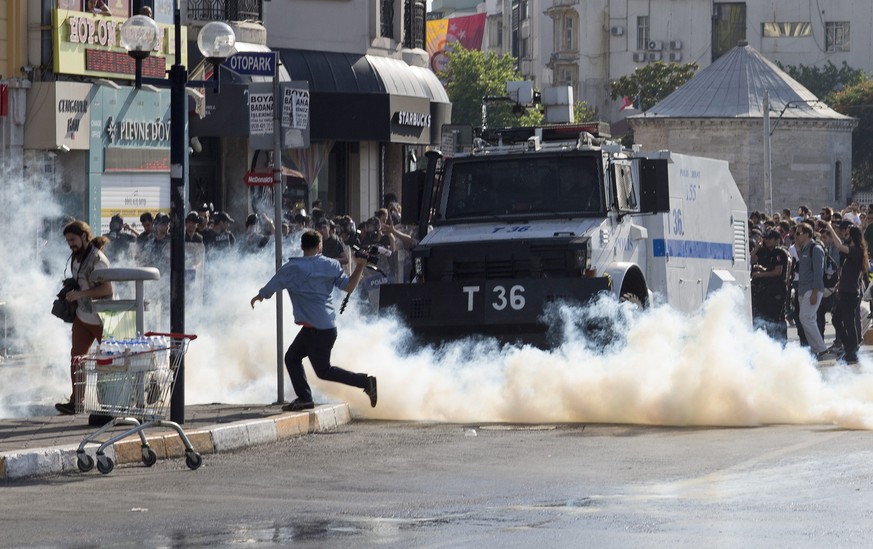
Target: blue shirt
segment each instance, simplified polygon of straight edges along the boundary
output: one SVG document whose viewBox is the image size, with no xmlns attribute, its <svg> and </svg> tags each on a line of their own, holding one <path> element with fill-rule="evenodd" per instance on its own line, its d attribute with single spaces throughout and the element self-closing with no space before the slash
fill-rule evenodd
<svg viewBox="0 0 873 549">
<path fill-rule="evenodd" d="M 292 304 L 295 323 L 321 329 L 335 329 L 336 316 L 332 300 L 333 287 L 344 289 L 351 279 L 343 271 L 338 261 L 320 255 L 290 258 L 265 286 L 258 291 L 259 295 L 264 298 L 270 298 L 278 291 L 284 289 L 288 291 Z"/>
</svg>

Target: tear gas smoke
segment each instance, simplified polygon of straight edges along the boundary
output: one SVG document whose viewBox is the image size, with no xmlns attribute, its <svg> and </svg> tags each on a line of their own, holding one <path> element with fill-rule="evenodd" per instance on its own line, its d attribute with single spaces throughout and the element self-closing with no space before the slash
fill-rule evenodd
<svg viewBox="0 0 873 549">
<path fill-rule="evenodd" d="M 819 369 L 809 353 L 794 343 L 783 346 L 752 330 L 742 311 L 740 292 L 725 290 L 712 297 L 698 314 L 685 315 L 663 305 L 641 312 L 629 311 L 610 299 L 602 299 L 589 308 L 557 307 L 552 320 L 562 320 L 564 343 L 549 352 L 530 347 L 502 347 L 490 340 L 470 340 L 433 348 L 409 348 L 410 332 L 394 318 L 365 316 L 355 298 L 339 320 L 339 336 L 331 362 L 346 369 L 379 377 L 379 405 L 373 410 L 361 390 L 318 380 L 306 365 L 317 401 L 347 401 L 358 418 L 463 422 L 591 422 L 666 425 L 750 426 L 766 424 L 836 424 L 847 428 L 873 429 L 873 366 L 863 358 L 860 367 Z M 49 315 L 50 304 L 59 287 L 68 253 L 61 234 L 61 224 L 49 222 L 64 212 L 52 198 L 49 182 L 7 182 L 0 192 L 7 213 L 0 217 L 2 264 L 0 268 L 0 295 L 10 328 L 11 353 L 25 358 L 0 360 L 0 417 L 52 414 L 51 404 L 69 396 L 70 326 Z M 251 404 L 276 401 L 275 297 L 251 309 L 248 302 L 274 271 L 271 245 L 260 256 L 230 257 L 208 264 L 208 283 L 187 291 L 186 330 L 198 334 L 186 357 L 186 401 L 190 404 L 215 402 Z M 593 315 L 617 331 L 614 338 L 591 340 L 581 328 Z M 168 327 L 168 307 L 157 304 L 146 317 L 146 329 Z M 288 298 L 283 294 L 285 317 L 282 353 L 297 332 Z M 287 399 L 295 398 L 283 367 Z M 166 275 L 161 290 L 166 297 Z"/>
</svg>

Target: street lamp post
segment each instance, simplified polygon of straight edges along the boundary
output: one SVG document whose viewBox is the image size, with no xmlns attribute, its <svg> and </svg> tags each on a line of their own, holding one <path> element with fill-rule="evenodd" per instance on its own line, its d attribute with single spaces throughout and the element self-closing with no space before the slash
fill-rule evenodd
<svg viewBox="0 0 873 549">
<path fill-rule="evenodd" d="M 811 100 L 792 100 L 785 103 L 774 123 L 771 125 L 769 92 L 765 89 L 762 102 L 764 133 L 764 141 L 765 181 L 769 190 L 769 204 L 765 199 L 765 210 L 769 214 L 773 214 L 775 209 L 773 205 L 772 155 L 771 144 L 771 138 L 787 109 L 796 107 L 803 104 L 814 105 L 821 102 L 819 99 Z"/>
<path fill-rule="evenodd" d="M 184 220 L 188 178 L 187 129 L 188 125 L 186 87 L 189 83 L 202 87 L 219 85 L 219 68 L 215 66 L 213 82 L 189 82 L 187 70 L 180 60 L 183 50 L 179 4 L 174 0 L 175 64 L 171 67 L 167 78 L 142 78 L 142 61 L 155 50 L 159 42 L 160 30 L 154 20 L 144 15 L 136 15 L 130 18 L 122 25 L 120 43 L 136 61 L 135 84 L 138 90 L 143 82 L 157 86 L 170 88 L 170 159 L 172 235 L 170 261 L 170 331 L 177 334 L 185 333 L 185 261 Z M 218 65 L 235 53 L 235 36 L 232 28 L 224 22 L 210 22 L 203 26 L 198 36 L 198 47 L 205 58 L 214 65 Z M 179 357 L 179 366 L 171 400 L 170 412 L 172 421 L 182 424 L 184 420 L 184 357 Z"/>
</svg>

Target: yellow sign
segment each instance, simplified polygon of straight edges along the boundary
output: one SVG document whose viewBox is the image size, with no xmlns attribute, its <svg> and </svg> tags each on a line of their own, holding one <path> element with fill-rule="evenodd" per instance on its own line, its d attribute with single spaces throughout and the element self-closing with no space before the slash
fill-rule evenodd
<svg viewBox="0 0 873 549">
<path fill-rule="evenodd" d="M 53 15 L 54 73 L 133 80 L 135 76 L 135 61 L 119 43 L 120 30 L 126 18 L 100 15 L 71 10 L 55 9 Z M 157 23 L 161 31 L 158 45 L 153 53 L 143 61 L 142 72 L 144 77 L 165 78 L 170 67 L 176 63 L 174 26 Z M 187 45 L 187 27 L 182 27 L 182 42 Z M 187 64 L 186 48 L 183 48 L 181 64 Z"/>
</svg>

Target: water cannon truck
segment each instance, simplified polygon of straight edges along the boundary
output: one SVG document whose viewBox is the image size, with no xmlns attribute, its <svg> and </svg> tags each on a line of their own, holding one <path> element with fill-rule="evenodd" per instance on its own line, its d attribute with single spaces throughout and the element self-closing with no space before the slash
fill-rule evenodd
<svg viewBox="0 0 873 549">
<path fill-rule="evenodd" d="M 412 251 L 412 272 L 408 283 L 384 284 L 379 287 L 379 310 L 397 312 L 419 338 L 427 342 L 443 342 L 476 334 L 545 347 L 555 345 L 556 328 L 545 313 L 554 302 L 584 305 L 603 291 L 643 307 L 662 301 L 684 312 L 696 311 L 711 293 L 726 285 L 737 285 L 745 294 L 745 310 L 750 316 L 749 253 L 747 238 L 747 208 L 725 161 L 668 152 L 629 150 L 603 136 L 604 123 L 544 127 L 484 130 L 465 153 L 429 151 L 427 167 L 417 179 L 403 186 L 404 214 L 416 213 L 419 243 Z"/>
</svg>

